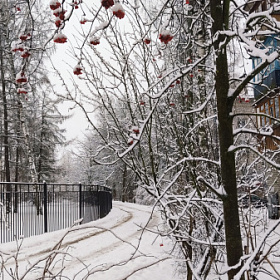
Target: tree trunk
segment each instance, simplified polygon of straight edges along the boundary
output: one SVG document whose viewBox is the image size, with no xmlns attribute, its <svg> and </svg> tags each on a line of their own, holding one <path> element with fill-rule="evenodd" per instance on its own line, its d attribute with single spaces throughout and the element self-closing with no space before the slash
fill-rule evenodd
<svg viewBox="0 0 280 280">
<path fill-rule="evenodd" d="M 8 134 L 9 130 L 8 125 L 8 110 L 7 106 L 6 89 L 4 70 L 3 48 L 4 43 L 3 36 L 2 37 L 0 33 L 0 63 L 1 83 L 2 91 L 3 113 L 3 132 L 4 154 L 5 177 L 6 182 L 11 182 L 10 166 L 9 151 L 9 138 Z M 6 184 L 6 210 L 8 214 L 11 210 L 11 188 L 10 184 Z"/>
<path fill-rule="evenodd" d="M 2 91 L 3 111 L 3 125 L 4 129 L 3 133 L 4 151 L 5 174 L 5 178 L 6 182 L 10 182 L 11 180 L 10 172 L 9 157 L 9 153 L 8 124 L 8 111 L 7 106 L 6 89 L 4 73 L 4 66 L 3 53 L 3 49 L 1 45 L 0 53 L 1 81 L 2 87 Z M 0 42 L 2 42 L 2 37 L 4 37 L 0 35 Z"/>
<path fill-rule="evenodd" d="M 222 183 L 226 193 L 223 200 L 225 233 L 227 257 L 227 260 L 229 267 L 233 266 L 239 263 L 240 259 L 243 255 L 242 250 L 242 242 L 239 217 L 237 193 L 236 175 L 235 158 L 234 153 L 228 151 L 230 146 L 233 145 L 233 135 L 232 118 L 230 114 L 232 110 L 233 102 L 232 98 L 228 97 L 229 87 L 229 81 L 226 42 L 223 46 L 221 46 L 222 42 L 225 42 L 226 37 L 220 35 L 214 45 L 216 54 L 216 86 L 215 84 L 217 99 L 217 110 L 219 126 L 218 132 L 219 134 L 220 150 L 221 172 Z M 228 28 L 229 0 L 224 1 L 221 4 L 221 0 L 213 0 L 211 3 L 211 15 L 213 19 L 213 35 Z M 239 271 L 240 267 L 238 268 L 229 270 L 228 275 L 229 279 L 233 279 L 234 275 Z"/>
<path fill-rule="evenodd" d="M 191 243 L 191 239 L 190 238 L 189 242 L 185 242 L 185 244 L 188 256 L 187 254 L 187 256 L 191 261 L 193 257 L 193 248 Z M 193 232 L 194 219 L 193 218 L 192 214 L 189 215 L 190 224 L 188 232 L 189 236 L 192 236 Z M 193 273 L 187 261 L 187 280 L 192 280 L 193 278 Z"/>
</svg>

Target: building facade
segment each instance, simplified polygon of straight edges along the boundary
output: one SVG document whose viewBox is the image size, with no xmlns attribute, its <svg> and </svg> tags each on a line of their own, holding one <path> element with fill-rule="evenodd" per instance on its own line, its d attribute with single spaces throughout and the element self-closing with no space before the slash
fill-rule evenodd
<svg viewBox="0 0 280 280">
<path fill-rule="evenodd" d="M 280 120 L 279 116 L 280 108 L 280 99 L 279 95 L 280 91 L 280 60 L 277 59 L 255 76 L 253 80 L 254 86 L 254 93 L 255 101 L 253 105 L 257 114 L 256 119 L 256 126 L 259 133 L 258 136 L 258 148 L 261 153 L 271 159 L 278 164 L 280 163 Z M 255 36 L 256 44 L 258 44 L 260 49 L 266 49 L 269 54 L 280 49 L 280 33 L 275 32 L 275 33 L 268 32 L 269 35 L 264 35 L 266 32 L 261 32 Z M 279 168 L 263 166 L 262 168 L 267 168 L 268 172 L 266 183 L 271 194 L 270 199 L 274 200 L 273 203 L 279 204 L 278 198 L 280 194 L 280 177 Z M 276 3 L 280 3 L 279 0 L 262 0 L 258 1 L 248 1 L 244 8 L 245 12 L 252 13 L 263 12 L 267 11 Z M 253 70 L 262 62 L 261 57 L 251 57 Z M 274 20 L 280 22 L 280 12 L 275 11 L 271 15 Z M 258 27 L 260 31 L 264 31 L 268 29 L 264 20 Z M 278 215 L 271 215 L 274 217 L 279 218 L 279 211 L 276 211 Z M 266 162 L 264 165 L 268 165 Z"/>
</svg>

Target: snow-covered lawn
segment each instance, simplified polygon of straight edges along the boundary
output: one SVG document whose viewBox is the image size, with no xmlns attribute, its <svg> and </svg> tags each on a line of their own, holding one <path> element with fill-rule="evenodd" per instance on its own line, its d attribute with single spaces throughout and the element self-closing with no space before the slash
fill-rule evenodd
<svg viewBox="0 0 280 280">
<path fill-rule="evenodd" d="M 180 279 L 179 275 L 175 273 L 176 267 L 169 254 L 173 247 L 169 239 L 163 239 L 153 232 L 161 223 L 160 217 L 155 213 L 151 218 L 151 208 L 149 207 L 125 203 L 115 202 L 111 213 L 105 218 L 66 230 L 62 230 L 28 238 L 15 242 L 1 244 L 0 249 L 3 265 L 1 273 L 1 279 L 41 279 L 46 272 L 44 279 L 68 279 L 121 280 L 125 279 L 130 280 L 158 279 L 163 280 Z M 45 276 L 55 276 L 58 278 L 50 278 Z M 145 227 L 150 230 L 141 230 Z"/>
</svg>

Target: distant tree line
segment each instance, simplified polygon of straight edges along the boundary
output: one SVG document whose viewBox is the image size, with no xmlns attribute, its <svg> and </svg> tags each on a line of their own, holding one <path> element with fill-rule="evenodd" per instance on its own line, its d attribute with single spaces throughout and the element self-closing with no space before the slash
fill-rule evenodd
<svg viewBox="0 0 280 280">
<path fill-rule="evenodd" d="M 55 166 L 57 147 L 64 143 L 63 130 L 58 126 L 64 119 L 57 108 L 60 101 L 53 95 L 53 88 L 49 78 L 45 63 L 47 53 L 44 45 L 48 35 L 50 24 L 47 15 L 40 13 L 40 3 L 26 3 L 10 0 L 3 0 L 0 4 L 0 124 L 0 181 L 31 181 L 35 182 L 44 180 L 53 181 L 58 170 Z"/>
</svg>

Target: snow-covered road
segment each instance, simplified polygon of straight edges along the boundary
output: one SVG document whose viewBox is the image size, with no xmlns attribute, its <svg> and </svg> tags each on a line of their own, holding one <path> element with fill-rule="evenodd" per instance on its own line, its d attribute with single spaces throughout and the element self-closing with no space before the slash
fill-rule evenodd
<svg viewBox="0 0 280 280">
<path fill-rule="evenodd" d="M 46 234 L 39 236 L 23 239 L 22 244 L 14 242 L 0 245 L 0 251 L 4 267 L 1 272 L 1 279 L 43 279 L 71 279 L 117 280 L 158 279 L 162 280 L 179 279 L 179 276 L 173 275 L 176 268 L 168 252 L 173 249 L 169 239 L 163 239 L 153 232 L 161 223 L 160 217 L 156 214 L 151 215 L 151 208 L 149 207 L 125 203 L 115 202 L 111 213 L 103 219 L 69 229 Z M 50 275 L 52 278 L 45 277 Z"/>
</svg>

